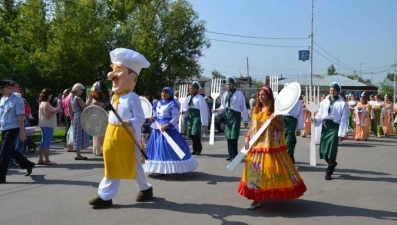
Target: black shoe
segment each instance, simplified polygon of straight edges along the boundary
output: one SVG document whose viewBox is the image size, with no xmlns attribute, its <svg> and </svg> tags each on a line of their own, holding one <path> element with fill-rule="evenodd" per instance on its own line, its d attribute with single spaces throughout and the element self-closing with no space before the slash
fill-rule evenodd
<svg viewBox="0 0 397 225">
<path fill-rule="evenodd" d="M 136 201 L 139 202 L 147 202 L 152 200 L 153 196 L 153 187 L 148 188 L 150 189 L 144 190 L 139 192 L 136 198 Z"/>
<path fill-rule="evenodd" d="M 6 182 L 5 178 L 4 180 L 0 180 L 0 184 L 2 184 L 6 183 Z"/>
<path fill-rule="evenodd" d="M 190 154 L 194 155 L 198 154 L 194 151 Z"/>
<path fill-rule="evenodd" d="M 233 159 L 230 157 L 225 159 L 228 161 L 231 161 Z"/>
<path fill-rule="evenodd" d="M 196 155 L 200 155 L 201 154 L 201 150 L 200 150 L 196 152 Z"/>
<path fill-rule="evenodd" d="M 112 201 L 112 199 L 108 200 L 104 200 L 102 199 L 98 196 L 94 198 L 89 201 L 89 205 L 91 205 L 95 207 L 103 207 L 101 208 L 109 207 L 113 204 Z"/>
<path fill-rule="evenodd" d="M 330 174 L 326 174 L 324 178 L 326 180 L 332 180 L 332 178 Z"/>
<path fill-rule="evenodd" d="M 30 176 L 32 172 L 32 170 L 35 166 L 35 163 L 31 162 L 30 161 L 30 165 L 26 168 L 27 172 L 25 175 L 26 176 Z"/>
</svg>

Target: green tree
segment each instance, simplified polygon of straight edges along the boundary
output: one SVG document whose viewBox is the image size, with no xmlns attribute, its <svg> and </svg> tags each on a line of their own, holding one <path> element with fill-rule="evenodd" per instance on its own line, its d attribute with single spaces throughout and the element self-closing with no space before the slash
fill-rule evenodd
<svg viewBox="0 0 397 225">
<path fill-rule="evenodd" d="M 147 57 L 151 64 L 150 69 L 142 70 L 136 91 L 140 93 L 149 89 L 154 93 L 165 86 L 172 86 L 177 79 L 185 80 L 195 77 L 199 77 L 202 69 L 198 61 L 202 54 L 202 50 L 209 47 L 210 43 L 205 37 L 205 22 L 199 19 L 191 4 L 186 0 L 69 0 L 65 1 L 53 0 L 28 0 L 22 1 L 0 0 L 0 78 L 17 78 L 19 82 L 31 89 L 35 95 L 44 87 L 50 87 L 56 91 L 60 91 L 78 82 L 90 86 L 94 81 L 106 79 L 106 75 L 110 68 L 110 62 L 109 51 L 117 47 L 124 47 L 137 50 Z"/>
<path fill-rule="evenodd" d="M 336 70 L 336 69 L 332 63 L 328 68 L 327 70 L 327 74 L 330 75 L 337 75 Z"/>
<path fill-rule="evenodd" d="M 263 81 L 259 80 L 258 80 L 254 78 L 253 80 L 252 78 L 252 83 L 256 85 L 254 86 L 259 89 L 260 88 L 265 86 L 265 83 Z"/>
<path fill-rule="evenodd" d="M 218 71 L 215 69 L 211 72 L 212 76 L 213 79 L 217 78 L 221 78 L 222 76 L 222 74 Z"/>
<path fill-rule="evenodd" d="M 384 79 L 380 84 L 379 92 L 382 97 L 385 95 L 387 95 L 391 97 L 393 100 L 394 88 L 393 86 L 394 82 L 394 73 L 387 73 L 387 74 Z"/>
<path fill-rule="evenodd" d="M 47 54 L 47 50 L 49 22 L 46 18 L 46 4 L 41 0 L 26 0 L 20 7 L 19 17 L 16 20 L 16 25 L 19 30 L 12 35 L 15 48 L 14 49 L 15 56 L 9 59 L 16 70 L 15 74 L 18 76 L 14 78 L 21 86 L 28 86 L 27 92 L 28 96 L 33 90 L 43 89 L 42 76 L 39 69 L 45 67 L 43 64 L 43 58 L 42 56 Z"/>
<path fill-rule="evenodd" d="M 111 21 L 106 20 L 108 11 L 108 6 L 101 1 L 89 0 L 71 1 L 55 1 L 55 17 L 52 22 L 50 31 L 51 39 L 48 44 L 48 49 L 47 54 L 42 57 L 46 65 L 42 70 L 43 77 L 47 79 L 53 79 L 57 86 L 64 88 L 71 87 L 73 84 L 78 82 L 84 85 L 91 85 L 97 80 L 102 80 L 106 79 L 106 74 L 109 70 L 109 43 L 112 37 L 112 31 L 113 27 Z"/>
<path fill-rule="evenodd" d="M 211 46 L 209 42 L 205 37 L 205 22 L 198 19 L 198 15 L 193 9 L 191 4 L 185 0 L 169 1 L 171 0 L 153 0 L 148 3 L 140 5 L 130 18 L 125 23 L 121 25 L 119 29 L 124 31 L 128 41 L 123 43 L 125 46 L 133 48 L 141 52 L 147 57 L 151 64 L 150 68 L 143 71 L 137 86 L 137 92 L 140 93 L 149 88 L 154 91 L 159 91 L 165 86 L 172 86 L 174 82 L 178 79 L 186 80 L 195 77 L 199 78 L 202 69 L 198 61 L 202 54 L 203 48 Z"/>
<path fill-rule="evenodd" d="M 356 80 L 362 83 L 367 84 L 371 84 L 371 80 L 369 79 L 365 79 L 365 80 L 362 78 L 356 75 L 342 75 L 352 80 Z"/>
<path fill-rule="evenodd" d="M 8 78 L 14 74 L 15 70 L 12 64 L 9 59 L 14 58 L 16 54 L 14 50 L 15 46 L 12 35 L 18 32 L 18 28 L 16 24 L 16 20 L 18 17 L 20 9 L 20 5 L 17 1 L 11 0 L 2 0 L 0 3 L 0 74 L 1 78 Z"/>
<path fill-rule="evenodd" d="M 386 79 L 391 81 L 394 82 L 394 73 L 387 73 L 386 78 Z"/>
</svg>

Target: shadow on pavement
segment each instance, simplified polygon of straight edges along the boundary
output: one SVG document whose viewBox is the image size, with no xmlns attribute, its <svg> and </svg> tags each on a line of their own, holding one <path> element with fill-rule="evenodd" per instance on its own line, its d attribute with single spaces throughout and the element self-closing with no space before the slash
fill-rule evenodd
<svg viewBox="0 0 397 225">
<path fill-rule="evenodd" d="M 239 182 L 241 178 L 240 177 L 226 176 L 217 175 L 200 172 L 189 172 L 191 173 L 175 174 L 169 174 L 157 177 L 149 176 L 150 178 L 158 180 L 171 181 L 183 181 L 181 182 L 188 181 L 208 181 L 207 185 L 208 184 L 215 185 L 219 182 Z"/>
<path fill-rule="evenodd" d="M 354 176 L 347 174 L 340 174 L 340 178 L 347 180 L 351 180 L 366 181 L 383 182 L 397 183 L 397 178 L 391 177 L 366 177 Z M 337 172 L 335 172 L 335 175 L 337 175 Z"/>
<path fill-rule="evenodd" d="M 346 173 L 351 174 L 371 175 L 378 175 L 376 176 L 385 175 L 390 175 L 392 174 L 382 172 L 372 171 L 363 170 L 351 169 L 345 169 L 336 167 L 334 174 Z M 299 172 L 323 172 L 325 173 L 326 166 L 324 164 L 323 166 L 325 167 L 316 167 L 307 165 L 301 165 L 304 163 L 297 163 Z"/>
<path fill-rule="evenodd" d="M 115 205 L 114 208 L 144 208 L 148 210 L 157 209 L 175 211 L 184 213 L 201 214 L 208 215 L 215 219 L 221 220 L 223 224 L 247 224 L 240 222 L 226 220 L 227 217 L 232 216 L 270 217 L 300 218 L 321 217 L 328 217 L 332 216 L 343 217 L 365 217 L 386 220 L 397 221 L 397 213 L 388 211 L 361 208 L 357 207 L 338 205 L 322 202 L 300 199 L 293 200 L 271 201 L 262 201 L 259 208 L 251 211 L 241 208 L 227 205 L 205 204 L 183 203 L 179 203 L 168 201 L 163 198 L 154 198 L 154 203 L 139 203 L 136 205 Z"/>
<path fill-rule="evenodd" d="M 90 186 L 96 188 L 99 186 L 99 182 L 95 182 L 76 180 L 72 180 L 64 179 L 66 180 L 52 179 L 45 179 L 45 175 L 33 175 L 33 174 L 29 177 L 35 182 L 6 182 L 10 184 L 14 184 L 37 185 L 63 185 L 82 186 Z"/>
<path fill-rule="evenodd" d="M 360 143 L 356 142 L 341 142 L 343 143 L 339 145 L 339 147 L 343 147 L 356 148 L 371 147 L 375 147 L 378 145 L 373 144 L 369 144 L 361 142 Z"/>
</svg>

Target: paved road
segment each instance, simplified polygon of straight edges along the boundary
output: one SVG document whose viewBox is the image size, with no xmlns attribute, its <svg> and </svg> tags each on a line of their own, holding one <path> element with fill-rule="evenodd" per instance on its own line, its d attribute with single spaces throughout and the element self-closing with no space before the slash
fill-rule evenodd
<svg viewBox="0 0 397 225">
<path fill-rule="evenodd" d="M 340 148 L 338 159 L 339 164 L 335 172 L 335 179 L 331 181 L 324 181 L 325 164 L 321 160 L 317 167 L 309 166 L 309 138 L 298 138 L 296 158 L 299 169 L 308 189 L 304 196 L 297 200 L 263 202 L 261 208 L 251 211 L 244 209 L 250 202 L 238 195 L 236 191 L 242 171 L 241 165 L 232 173 L 226 169 L 226 144 L 221 133 L 216 133 L 215 145 L 209 147 L 208 139 L 204 139 L 204 150 L 201 156 L 196 157 L 200 165 L 196 172 L 186 174 L 165 176 L 156 179 L 148 178 L 149 182 L 153 184 L 156 198 L 150 203 L 138 203 L 134 201 L 137 190 L 133 181 L 123 181 L 118 195 L 114 200 L 115 205 L 112 209 L 94 210 L 86 202 L 96 194 L 98 184 L 103 175 L 103 165 L 102 158 L 91 155 L 89 150 L 85 151 L 90 161 L 74 161 L 74 153 L 69 153 L 64 150 L 61 143 L 53 144 L 51 159 L 59 164 L 55 166 L 36 166 L 31 177 L 23 177 L 25 171 L 15 167 L 9 169 L 8 183 L 0 185 L 0 225 L 22 224 L 27 225 L 72 225 L 76 224 L 93 225 L 154 224 L 176 225 L 229 224 L 233 225 L 254 224 L 305 224 L 335 224 L 386 225 L 397 224 L 397 176 L 397 169 L 395 161 L 397 158 L 396 137 L 374 138 L 366 142 L 347 141 Z M 37 153 L 25 155 L 37 163 Z M 241 148 L 245 128 L 239 141 Z"/>
</svg>

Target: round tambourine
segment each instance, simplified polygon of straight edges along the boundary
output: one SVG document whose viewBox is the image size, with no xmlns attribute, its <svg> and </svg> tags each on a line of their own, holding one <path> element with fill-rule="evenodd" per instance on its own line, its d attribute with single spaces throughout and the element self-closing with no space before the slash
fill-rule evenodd
<svg viewBox="0 0 397 225">
<path fill-rule="evenodd" d="M 152 105 L 148 99 L 144 97 L 140 96 L 140 97 L 142 108 L 144 112 L 145 118 L 149 118 L 152 117 Z"/>
<path fill-rule="evenodd" d="M 102 108 L 98 106 L 94 105 L 91 105 L 86 108 L 83 111 L 81 115 L 81 123 L 82 127 L 86 132 L 87 133 L 92 136 L 103 136 L 105 133 L 107 127 L 108 121 L 108 113 Z"/>
<path fill-rule="evenodd" d="M 300 84 L 296 82 L 291 82 L 293 83 L 290 83 L 281 90 L 278 94 L 275 100 L 275 114 L 285 114 L 289 112 L 295 105 L 298 101 L 301 94 L 301 88 Z"/>
</svg>

